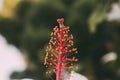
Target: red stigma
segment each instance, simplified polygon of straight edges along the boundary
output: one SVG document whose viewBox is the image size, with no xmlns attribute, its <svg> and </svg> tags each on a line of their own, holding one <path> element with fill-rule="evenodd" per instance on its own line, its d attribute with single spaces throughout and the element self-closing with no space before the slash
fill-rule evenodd
<svg viewBox="0 0 120 80">
<path fill-rule="evenodd" d="M 64 18 L 60 18 L 62 19 L 57 19 L 57 21 L 59 24 L 63 24 L 64 20 Z"/>
</svg>

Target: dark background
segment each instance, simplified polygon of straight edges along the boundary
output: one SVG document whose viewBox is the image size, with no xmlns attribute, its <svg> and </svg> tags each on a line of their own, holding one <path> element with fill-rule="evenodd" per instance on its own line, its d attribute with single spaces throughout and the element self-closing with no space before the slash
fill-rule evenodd
<svg viewBox="0 0 120 80">
<path fill-rule="evenodd" d="M 74 36 L 74 41 L 75 45 L 78 49 L 78 53 L 77 58 L 79 59 L 77 63 L 74 65 L 80 67 L 75 71 L 84 75 L 90 80 L 120 80 L 120 67 L 119 69 L 120 61 L 120 30 L 120 23 L 115 21 L 110 22 L 105 19 L 105 15 L 111 10 L 111 6 L 110 5 L 114 2 L 118 2 L 118 0 L 34 0 L 21 0 L 15 7 L 14 12 L 14 16 L 9 18 L 9 17 L 0 16 L 0 34 L 2 34 L 7 40 L 10 44 L 13 44 L 22 51 L 26 53 L 29 59 L 29 62 L 28 69 L 21 73 L 20 72 L 16 72 L 11 75 L 11 78 L 23 78 L 27 77 L 32 78 L 36 80 L 49 80 L 45 73 L 47 70 L 43 64 L 45 55 L 45 48 L 49 41 L 50 37 L 50 33 L 51 33 L 54 26 L 58 25 L 56 21 L 57 19 L 62 17 L 65 19 L 65 23 L 63 23 L 67 26 L 70 26 L 70 31 Z M 102 56 L 112 51 L 116 52 L 118 57 L 117 60 L 109 62 L 105 64 L 104 65 L 101 61 Z M 33 67 L 30 66 L 33 65 Z"/>
</svg>

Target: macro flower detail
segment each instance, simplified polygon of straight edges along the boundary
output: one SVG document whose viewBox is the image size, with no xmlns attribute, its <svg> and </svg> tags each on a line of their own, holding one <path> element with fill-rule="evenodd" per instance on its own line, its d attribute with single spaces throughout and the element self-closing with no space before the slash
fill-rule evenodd
<svg viewBox="0 0 120 80">
<path fill-rule="evenodd" d="M 64 23 L 64 19 L 62 18 L 60 19 L 58 19 L 57 22 L 59 23 L 59 27 L 55 26 L 55 28 L 53 28 L 53 32 L 51 34 L 51 38 L 49 43 L 46 49 L 46 55 L 44 63 L 45 66 L 46 64 L 46 67 L 49 67 L 51 71 L 55 73 L 56 75 L 56 80 L 60 80 L 61 72 L 63 70 L 69 69 L 72 68 L 72 63 L 77 61 L 79 59 L 77 59 L 72 55 L 76 53 L 77 53 L 77 48 L 73 48 L 74 43 L 73 40 L 73 35 L 71 34 L 69 34 L 69 27 L 64 26 L 63 21 Z"/>
</svg>

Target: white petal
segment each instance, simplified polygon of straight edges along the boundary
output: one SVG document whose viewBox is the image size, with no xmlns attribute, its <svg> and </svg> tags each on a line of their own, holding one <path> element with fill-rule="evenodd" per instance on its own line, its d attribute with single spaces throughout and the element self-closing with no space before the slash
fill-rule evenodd
<svg viewBox="0 0 120 80">
<path fill-rule="evenodd" d="M 1 35 L 0 36 L 0 80 L 10 80 L 10 76 L 12 72 L 16 71 L 20 72 L 18 71 L 22 71 L 26 69 L 26 65 L 23 58 L 22 53 L 21 54 L 20 50 L 18 50 L 15 46 L 8 44 L 5 38 Z"/>
<path fill-rule="evenodd" d="M 72 70 L 70 80 L 88 80 L 86 77 L 80 74 L 73 71 Z"/>
</svg>

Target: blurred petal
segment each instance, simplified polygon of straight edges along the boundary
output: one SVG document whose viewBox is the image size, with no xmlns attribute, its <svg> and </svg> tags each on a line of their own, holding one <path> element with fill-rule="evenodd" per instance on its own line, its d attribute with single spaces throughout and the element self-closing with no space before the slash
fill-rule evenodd
<svg viewBox="0 0 120 80">
<path fill-rule="evenodd" d="M 15 46 L 8 44 L 5 38 L 1 35 L 0 36 L 0 80 L 10 80 L 10 76 L 12 72 L 16 71 L 20 72 L 25 70 L 26 69 L 26 65 L 23 58 L 22 54 Z"/>
<path fill-rule="evenodd" d="M 70 80 L 89 80 L 84 76 L 82 75 L 73 71 L 71 71 L 71 75 Z"/>
<path fill-rule="evenodd" d="M 75 72 L 76 71 L 71 71 L 71 73 L 69 73 L 66 71 L 62 71 L 61 78 L 63 80 L 88 80 L 86 77 L 80 74 Z"/>
<path fill-rule="evenodd" d="M 113 5 L 112 3 L 112 10 L 111 10 L 109 14 L 108 12 L 107 19 L 109 21 L 120 21 L 120 5 L 118 3 L 114 3 Z"/>
<path fill-rule="evenodd" d="M 103 62 L 104 64 L 109 62 L 112 61 L 116 60 L 117 58 L 117 54 L 114 52 L 111 52 L 107 53 L 107 54 L 103 56 L 101 60 L 102 60 L 102 64 Z"/>
</svg>

